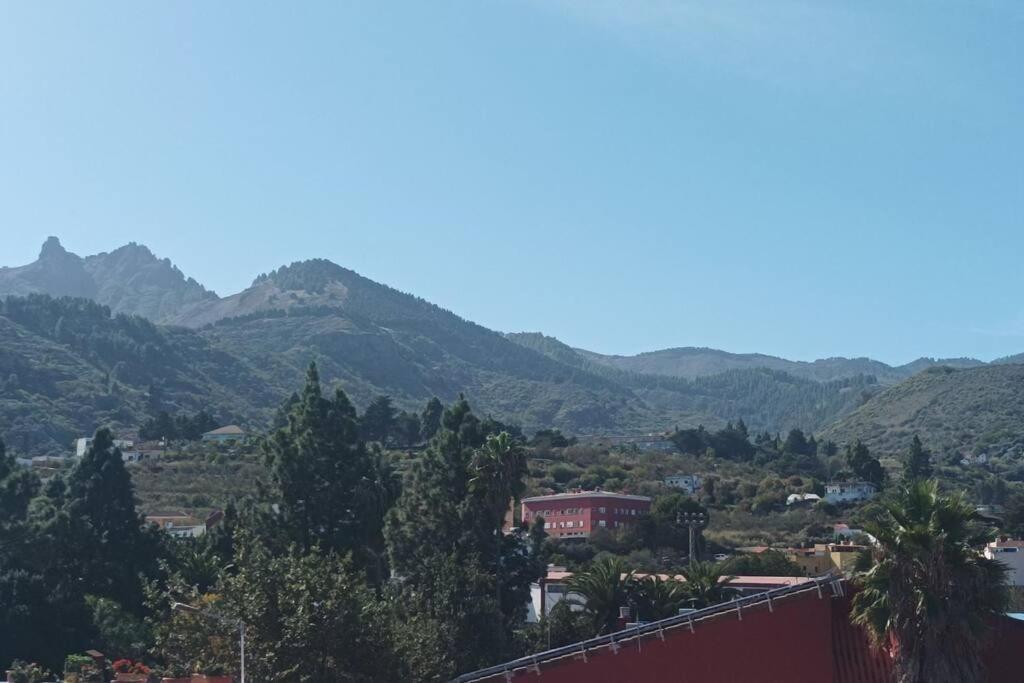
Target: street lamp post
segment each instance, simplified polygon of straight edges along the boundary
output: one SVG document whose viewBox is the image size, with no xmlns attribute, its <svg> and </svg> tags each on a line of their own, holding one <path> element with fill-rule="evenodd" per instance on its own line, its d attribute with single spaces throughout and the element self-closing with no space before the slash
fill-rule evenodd
<svg viewBox="0 0 1024 683">
<path fill-rule="evenodd" d="M 689 533 L 689 564 L 692 566 L 697 553 L 695 543 L 695 531 L 703 529 L 708 525 L 708 514 L 704 512 L 678 512 L 676 518 L 676 523 L 680 526 L 687 526 Z"/>
<path fill-rule="evenodd" d="M 239 630 L 240 648 L 240 683 L 246 683 L 245 654 L 246 630 L 246 624 L 240 619 L 236 620 L 209 610 L 203 610 L 194 606 L 178 602 L 174 602 L 171 606 L 172 610 L 186 612 L 196 614 L 212 620 L 233 625 Z"/>
</svg>

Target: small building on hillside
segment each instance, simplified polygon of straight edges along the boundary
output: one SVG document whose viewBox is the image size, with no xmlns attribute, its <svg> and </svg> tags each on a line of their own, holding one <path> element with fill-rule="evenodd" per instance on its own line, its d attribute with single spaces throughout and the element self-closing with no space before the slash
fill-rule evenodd
<svg viewBox="0 0 1024 683">
<path fill-rule="evenodd" d="M 146 522 L 157 526 L 166 533 L 174 537 L 182 538 L 202 536 L 206 531 L 206 525 L 197 518 L 183 512 L 177 513 L 158 513 L 144 517 Z"/>
<path fill-rule="evenodd" d="M 869 482 L 862 481 L 858 482 L 835 482 L 826 484 L 825 495 L 825 500 L 830 503 L 843 503 L 867 500 L 875 496 L 877 492 L 877 487 Z"/>
<path fill-rule="evenodd" d="M 799 505 L 812 506 L 818 503 L 821 499 L 821 497 L 813 493 L 794 493 L 787 496 L 786 505 L 789 506 Z"/>
<path fill-rule="evenodd" d="M 595 529 L 613 529 L 634 524 L 650 511 L 651 501 L 650 497 L 598 491 L 581 491 L 526 498 L 522 500 L 521 521 L 529 527 L 537 517 L 544 517 L 544 529 L 552 538 L 587 538 Z"/>
<path fill-rule="evenodd" d="M 818 576 L 830 572 L 845 573 L 853 568 L 860 553 L 866 550 L 865 546 L 846 543 L 831 543 L 827 544 L 816 544 L 810 548 L 791 548 L 783 551 L 786 558 L 798 566 L 804 576 Z"/>
<path fill-rule="evenodd" d="M 211 431 L 207 432 L 202 435 L 202 441 L 206 442 L 221 443 L 235 442 L 243 440 L 245 436 L 244 430 L 236 425 L 227 425 Z"/>
<path fill-rule="evenodd" d="M 75 457 L 83 457 L 93 443 L 93 437 L 82 437 L 75 440 Z M 114 439 L 113 442 L 114 447 L 119 449 L 123 452 L 132 449 L 134 445 L 134 441 L 127 439 Z"/>
<path fill-rule="evenodd" d="M 144 517 L 147 523 L 154 524 L 173 537 L 179 538 L 200 537 L 223 520 L 224 513 L 220 510 L 214 510 L 202 520 L 182 512 L 157 513 Z"/>
<path fill-rule="evenodd" d="M 696 475 L 676 474 L 665 478 L 664 483 L 668 486 L 680 489 L 689 495 L 695 495 L 701 489 L 702 481 L 700 477 Z"/>
<path fill-rule="evenodd" d="M 989 543 L 984 550 L 984 556 L 990 559 L 999 560 L 1008 567 L 1007 580 L 1010 585 L 1016 587 L 1024 586 L 1024 541 L 1004 538 L 1000 538 Z"/>
</svg>

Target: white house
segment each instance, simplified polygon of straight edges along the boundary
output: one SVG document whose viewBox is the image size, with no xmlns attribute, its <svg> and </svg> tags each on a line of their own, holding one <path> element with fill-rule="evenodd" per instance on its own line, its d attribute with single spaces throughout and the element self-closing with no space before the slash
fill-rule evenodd
<svg viewBox="0 0 1024 683">
<path fill-rule="evenodd" d="M 869 482 L 839 482 L 827 484 L 825 488 L 825 500 L 830 503 L 842 503 L 866 500 L 870 499 L 877 493 L 877 489 L 875 485 Z"/>
<path fill-rule="evenodd" d="M 813 493 L 793 493 L 788 496 L 786 502 L 787 506 L 803 503 L 809 505 L 813 505 L 820 501 L 821 497 Z"/>
<path fill-rule="evenodd" d="M 93 442 L 93 438 L 89 437 L 77 438 L 75 444 L 75 457 L 83 457 Z M 116 439 L 113 442 L 114 447 L 124 451 L 130 449 L 134 446 L 134 442 L 130 440 Z"/>
<path fill-rule="evenodd" d="M 164 532 L 173 537 L 179 538 L 198 537 L 203 535 L 207 530 L 207 525 L 202 521 L 184 513 L 160 513 L 144 517 L 147 523 L 154 524 L 161 528 Z"/>
<path fill-rule="evenodd" d="M 1024 585 L 1024 541 L 1018 540 L 998 539 L 989 543 L 983 551 L 986 558 L 999 560 L 1008 567 L 1007 580 L 1010 585 L 1016 587 Z"/>
<path fill-rule="evenodd" d="M 680 489 L 693 496 L 702 487 L 702 481 L 700 477 L 696 475 L 675 474 L 665 478 L 664 483 L 668 486 Z"/>
</svg>

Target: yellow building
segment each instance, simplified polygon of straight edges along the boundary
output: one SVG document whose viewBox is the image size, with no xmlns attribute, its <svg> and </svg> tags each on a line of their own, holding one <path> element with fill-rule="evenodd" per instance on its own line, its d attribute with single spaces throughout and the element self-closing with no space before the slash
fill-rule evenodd
<svg viewBox="0 0 1024 683">
<path fill-rule="evenodd" d="M 830 571 L 845 573 L 852 569 L 861 551 L 865 550 L 865 546 L 846 544 L 817 544 L 812 548 L 792 548 L 784 551 L 785 557 L 799 567 L 804 576 L 819 576 Z"/>
</svg>

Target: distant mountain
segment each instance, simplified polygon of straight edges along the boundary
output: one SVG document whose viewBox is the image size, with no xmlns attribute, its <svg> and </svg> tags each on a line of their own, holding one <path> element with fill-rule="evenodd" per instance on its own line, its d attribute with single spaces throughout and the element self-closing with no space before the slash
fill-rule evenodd
<svg viewBox="0 0 1024 683">
<path fill-rule="evenodd" d="M 758 353 L 738 354 L 708 348 L 682 347 L 643 353 L 631 356 L 604 355 L 584 350 L 576 350 L 584 357 L 595 363 L 631 372 L 689 378 L 713 375 L 732 370 L 759 368 L 767 368 L 818 381 L 829 381 L 863 375 L 875 376 L 881 384 L 895 383 L 927 368 L 941 365 L 960 368 L 984 365 L 982 361 L 968 358 L 948 359 L 922 358 L 902 366 L 893 366 L 867 358 L 850 358 L 836 357 L 811 361 L 794 361 Z"/>
<path fill-rule="evenodd" d="M 31 453 L 63 450 L 69 440 L 105 424 L 134 429 L 157 410 L 194 411 L 202 408 L 258 429 L 267 426 L 278 404 L 299 387 L 308 361 L 316 360 L 326 384 L 343 387 L 361 407 L 377 395 L 389 394 L 400 408 L 417 411 L 433 395 L 448 403 L 464 392 L 478 411 L 533 429 L 556 427 L 577 434 L 634 434 L 702 424 L 711 428 L 742 417 L 753 430 L 784 431 L 796 426 L 818 431 L 870 401 L 875 394 L 918 369 L 944 362 L 924 359 L 898 369 L 870 359 L 828 359 L 806 364 L 758 354 L 734 354 L 708 349 L 673 349 L 630 357 L 606 356 L 573 348 L 542 334 L 502 334 L 481 327 L 429 302 L 370 280 L 324 259 L 295 263 L 260 276 L 246 290 L 222 299 L 143 247 L 135 244 L 84 258 L 68 253 L 54 237 L 46 242 L 36 263 L 0 271 L 0 338 L 0 433 L 18 450 Z M 88 299 L 54 299 L 43 295 L 84 297 Z"/>
<path fill-rule="evenodd" d="M 82 258 L 65 250 L 56 237 L 50 237 L 43 245 L 38 260 L 25 266 L 0 269 L 0 296 L 22 296 L 35 293 L 47 294 L 55 297 L 66 296 L 84 297 L 108 306 L 113 312 L 143 316 L 155 322 L 167 322 L 180 318 L 195 307 L 218 300 L 217 296 L 192 279 L 186 277 L 166 259 L 158 259 L 145 247 L 133 243 L 112 251 Z"/>
<path fill-rule="evenodd" d="M 1015 453 L 1024 455 L 1024 364 L 1003 363 L 962 369 L 939 366 L 933 367 L 879 393 L 824 431 L 823 437 L 844 443 L 861 438 L 873 449 L 883 453 L 896 453 L 907 447 L 914 434 L 918 434 L 927 446 L 942 454 L 985 452 L 991 454 Z"/>
</svg>

